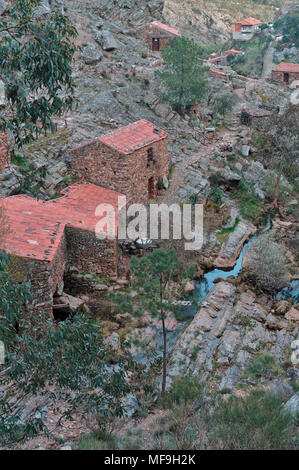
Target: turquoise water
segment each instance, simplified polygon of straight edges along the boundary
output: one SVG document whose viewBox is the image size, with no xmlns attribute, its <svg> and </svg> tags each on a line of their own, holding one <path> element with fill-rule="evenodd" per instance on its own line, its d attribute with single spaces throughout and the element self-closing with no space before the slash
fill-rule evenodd
<svg viewBox="0 0 299 470">
<path fill-rule="evenodd" d="M 247 243 L 245 243 L 234 268 L 229 270 L 215 269 L 205 274 L 200 282 L 195 282 L 195 290 L 192 296 L 193 299 L 197 304 L 203 301 L 213 286 L 215 280 L 220 278 L 224 280 L 231 276 L 236 278 L 242 270 L 242 264 L 244 255 L 250 246 L 260 235 L 265 233 L 271 229 L 271 217 L 268 215 L 267 223 L 265 227 L 259 231 L 259 233 L 251 238 Z M 288 286 L 276 295 L 278 300 L 290 298 L 293 298 L 296 304 L 299 300 L 299 280 L 291 282 Z M 183 319 L 193 318 L 198 309 L 197 305 L 190 307 L 183 307 L 181 313 Z"/>
</svg>

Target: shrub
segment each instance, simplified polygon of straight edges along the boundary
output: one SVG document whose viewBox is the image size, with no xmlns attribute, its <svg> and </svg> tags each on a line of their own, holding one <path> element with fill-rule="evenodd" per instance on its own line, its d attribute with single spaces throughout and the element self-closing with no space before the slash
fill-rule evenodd
<svg viewBox="0 0 299 470">
<path fill-rule="evenodd" d="M 260 391 L 252 391 L 249 395 L 244 398 L 236 397 L 231 397 L 227 400 L 221 400 L 213 411 L 211 415 L 207 415 L 206 422 L 210 431 L 209 436 L 211 447 L 223 450 L 265 450 L 294 449 L 298 443 L 293 436 L 294 429 L 291 424 L 291 416 L 285 413 L 282 409 L 282 401 L 278 398 L 270 394 Z"/>
<path fill-rule="evenodd" d="M 246 376 L 251 377 L 258 378 L 263 376 L 265 377 L 269 377 L 273 374 L 275 365 L 275 361 L 273 356 L 265 354 L 258 357 L 251 363 L 247 369 L 246 374 Z"/>
<path fill-rule="evenodd" d="M 264 235 L 260 237 L 255 241 L 253 242 L 248 251 L 248 269 L 253 281 L 258 284 L 261 289 L 270 293 L 274 293 L 281 290 L 286 285 L 288 272 L 287 265 L 287 261 L 278 244 L 272 241 L 269 236 Z"/>
<path fill-rule="evenodd" d="M 173 382 L 170 390 L 166 398 L 164 403 L 166 407 L 170 408 L 174 406 L 174 404 L 180 404 L 189 402 L 204 398 L 203 397 L 203 384 L 199 383 L 197 379 L 192 376 L 183 376 Z"/>
</svg>

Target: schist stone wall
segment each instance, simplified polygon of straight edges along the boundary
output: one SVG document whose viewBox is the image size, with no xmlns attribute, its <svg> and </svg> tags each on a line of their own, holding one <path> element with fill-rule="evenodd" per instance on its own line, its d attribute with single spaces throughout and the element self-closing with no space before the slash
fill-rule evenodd
<svg viewBox="0 0 299 470">
<path fill-rule="evenodd" d="M 174 39 L 176 37 L 180 34 L 173 34 L 162 28 L 151 23 L 149 23 L 140 28 L 138 34 L 139 38 L 150 50 L 159 52 L 162 47 L 166 47 L 170 40 Z"/>
<path fill-rule="evenodd" d="M 94 233 L 76 229 L 70 227 L 66 227 L 66 237 L 68 260 L 68 266 L 74 266 L 80 271 L 86 271 L 112 277 L 117 276 L 117 269 L 118 251 L 117 240 L 106 238 L 102 240 L 97 238 Z"/>
<path fill-rule="evenodd" d="M 290 84 L 294 81 L 297 80 L 299 80 L 299 72 L 292 72 L 276 71 L 272 71 L 272 80 L 277 83 L 281 83 Z"/>
<path fill-rule="evenodd" d="M 26 258 L 17 258 L 18 267 L 18 271 L 22 273 L 22 281 L 30 281 L 32 299 L 30 302 L 30 311 L 33 313 L 45 313 L 52 317 L 53 311 L 53 297 L 63 283 L 65 275 L 70 266 L 74 266 L 80 271 L 86 271 L 106 275 L 110 277 L 117 276 L 117 241 L 105 239 L 101 240 L 97 239 L 94 233 L 83 231 L 68 227 L 66 227 L 65 234 L 55 255 L 53 261 L 41 260 L 37 260 Z"/>
<path fill-rule="evenodd" d="M 8 149 L 7 139 L 7 135 L 4 133 L 0 133 L 0 173 L 9 165 L 10 161 Z"/>
<path fill-rule="evenodd" d="M 168 152 L 168 148 L 167 137 L 157 142 L 147 145 L 128 154 L 121 153 L 109 147 L 100 141 L 96 140 L 85 144 L 71 151 L 71 162 L 72 168 L 78 177 L 83 178 L 87 181 L 122 193 L 131 198 L 131 202 L 146 203 L 157 195 L 157 186 L 159 179 L 168 174 L 170 158 Z"/>
</svg>

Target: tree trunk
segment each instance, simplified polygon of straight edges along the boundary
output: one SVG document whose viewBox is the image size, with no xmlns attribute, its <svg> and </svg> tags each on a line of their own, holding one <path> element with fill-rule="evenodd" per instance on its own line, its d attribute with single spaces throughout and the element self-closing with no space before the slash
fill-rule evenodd
<svg viewBox="0 0 299 470">
<path fill-rule="evenodd" d="M 166 335 L 165 320 L 166 319 L 162 318 L 163 339 L 163 365 L 162 382 L 162 386 L 161 395 L 162 399 L 164 398 L 166 390 L 166 385 L 167 365 L 167 346 Z"/>
</svg>

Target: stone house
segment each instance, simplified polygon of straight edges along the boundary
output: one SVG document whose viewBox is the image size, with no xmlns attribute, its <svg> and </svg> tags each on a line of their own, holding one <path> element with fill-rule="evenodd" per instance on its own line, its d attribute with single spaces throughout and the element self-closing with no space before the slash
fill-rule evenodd
<svg viewBox="0 0 299 470">
<path fill-rule="evenodd" d="M 257 129 L 262 129 L 263 125 L 263 124 L 267 118 L 273 114 L 273 110 L 271 111 L 267 109 L 263 108 L 255 107 L 247 107 L 242 110 L 240 120 L 243 125 Z"/>
<path fill-rule="evenodd" d="M 273 69 L 272 74 L 272 80 L 276 82 L 277 83 L 282 83 L 287 85 L 292 83 L 293 81 L 298 80 L 299 80 L 299 64 L 291 63 L 286 63 L 282 62 Z"/>
<path fill-rule="evenodd" d="M 157 195 L 158 183 L 162 178 L 168 175 L 170 158 L 168 151 L 168 134 L 163 130 L 158 128 L 153 124 L 145 120 L 141 120 L 110 132 L 95 140 L 86 143 L 70 151 L 71 157 L 71 165 L 74 172 L 78 177 L 90 182 L 112 190 L 119 191 L 129 197 L 131 202 L 146 203 Z"/>
<path fill-rule="evenodd" d="M 178 30 L 160 22 L 155 21 L 150 23 L 146 24 L 139 28 L 138 32 L 140 40 L 147 45 L 150 50 L 154 52 L 160 52 L 161 48 L 167 45 L 170 40 L 176 37 L 182 36 Z"/>
<path fill-rule="evenodd" d="M 86 271 L 114 278 L 118 273 L 118 242 L 117 238 L 118 204 L 121 194 L 89 183 L 77 183 L 65 189 L 60 198 L 46 202 L 22 195 L 12 196 L 1 200 L 1 205 L 4 209 L 10 229 L 1 242 L 1 248 L 16 256 L 18 271 L 18 279 L 30 281 L 33 296 L 31 310 L 36 313 L 42 312 L 52 315 L 53 309 L 53 297 L 61 293 L 63 289 L 64 278 L 71 266 L 76 268 L 80 271 Z M 115 223 L 114 228 L 115 236 L 108 237 L 105 232 L 100 239 L 96 234 L 96 227 L 101 216 L 96 216 L 96 209 L 99 204 L 110 204 L 115 210 Z"/>
<path fill-rule="evenodd" d="M 0 135 L 0 174 L 10 163 L 9 152 L 8 150 L 7 137 L 6 133 L 1 132 Z"/>
<path fill-rule="evenodd" d="M 246 41 L 251 40 L 254 36 L 256 34 L 260 31 L 260 25 L 262 24 L 260 20 L 253 18 L 247 18 L 249 19 L 242 20 L 234 23 L 233 26 L 233 39 L 236 40 Z"/>
</svg>

